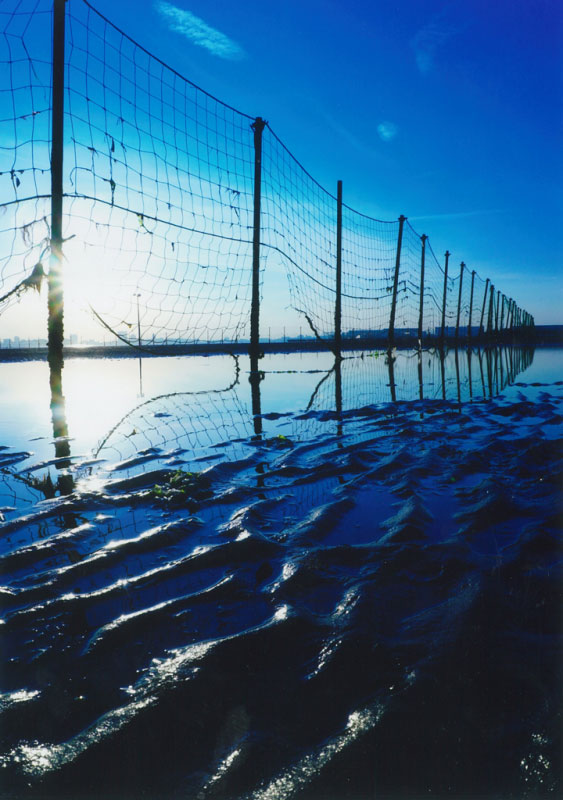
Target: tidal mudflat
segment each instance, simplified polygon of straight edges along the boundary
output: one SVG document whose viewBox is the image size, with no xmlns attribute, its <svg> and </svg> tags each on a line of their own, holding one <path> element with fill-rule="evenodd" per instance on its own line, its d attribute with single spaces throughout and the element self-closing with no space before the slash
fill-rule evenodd
<svg viewBox="0 0 563 800">
<path fill-rule="evenodd" d="M 28 798 L 252 798 L 256 800 L 449 797 L 532 798 L 557 795 L 561 788 L 561 575 L 563 351 L 502 348 L 458 353 L 360 352 L 336 365 L 330 354 L 272 355 L 263 360 L 264 378 L 252 391 L 245 360 L 227 357 L 67 361 L 63 374 L 64 403 L 53 409 L 45 363 L 0 364 L 0 513 L 1 602 L 0 785 L 5 796 Z"/>
</svg>

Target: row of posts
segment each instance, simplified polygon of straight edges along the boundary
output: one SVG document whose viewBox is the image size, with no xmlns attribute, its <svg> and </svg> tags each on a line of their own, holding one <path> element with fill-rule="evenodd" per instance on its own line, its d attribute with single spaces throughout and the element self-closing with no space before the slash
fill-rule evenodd
<svg viewBox="0 0 563 800">
<path fill-rule="evenodd" d="M 64 85 L 65 0 L 54 0 L 53 31 L 51 186 L 51 258 L 48 281 L 48 341 L 49 359 L 52 365 L 62 364 L 63 350 L 63 295 L 62 272 L 63 153 Z M 262 145 L 263 132 L 266 123 L 260 116 L 253 121 L 255 159 L 251 313 L 250 318 L 250 342 L 251 372 L 257 371 L 259 354 L 260 268 Z M 533 318 L 489 284 L 487 279 L 481 311 L 478 335 L 484 335 L 485 315 L 487 313 L 487 333 L 491 334 L 520 327 L 533 328 Z M 337 181 L 336 268 L 334 323 L 334 352 L 339 357 L 342 345 L 342 212 L 343 204 L 342 181 Z M 406 216 L 400 216 L 392 294 L 392 300 L 387 342 L 391 348 L 395 341 L 395 325 L 403 233 Z M 418 341 L 422 342 L 423 330 L 425 252 L 427 236 L 423 234 L 421 242 L 420 295 L 418 329 Z M 445 253 L 444 285 L 441 332 L 441 340 L 445 340 L 445 332 L 448 268 L 450 252 Z M 459 279 L 459 290 L 455 336 L 459 338 L 462 291 L 465 265 L 462 261 Z M 471 339 L 472 327 L 475 270 L 471 274 L 471 294 L 467 338 Z"/>
<path fill-rule="evenodd" d="M 250 351 L 252 372 L 256 369 L 260 350 L 259 337 L 260 218 L 262 143 L 263 132 L 266 122 L 258 116 L 252 125 L 254 132 L 255 162 L 253 264 Z M 501 293 L 487 278 L 481 307 L 477 338 L 485 335 L 495 336 L 507 331 L 524 328 L 532 329 L 534 325 L 533 316 L 517 306 L 515 301 Z M 340 357 L 342 342 L 342 216 L 343 199 L 342 180 L 337 182 L 336 267 L 334 326 L 334 353 Z M 395 343 L 395 325 L 404 224 L 407 218 L 401 214 L 399 224 L 388 334 L 388 346 L 393 347 Z M 427 235 L 421 235 L 420 284 L 418 330 L 418 342 L 422 344 L 423 334 L 425 266 Z M 450 252 L 446 251 L 445 259 L 441 327 L 438 339 L 442 344 L 446 338 L 446 311 Z M 460 269 L 456 321 L 454 336 L 457 341 L 460 337 L 460 325 L 464 277 L 467 270 L 465 263 L 461 262 Z M 472 339 L 473 330 L 475 269 L 471 274 L 470 302 L 466 335 L 468 340 Z"/>
</svg>

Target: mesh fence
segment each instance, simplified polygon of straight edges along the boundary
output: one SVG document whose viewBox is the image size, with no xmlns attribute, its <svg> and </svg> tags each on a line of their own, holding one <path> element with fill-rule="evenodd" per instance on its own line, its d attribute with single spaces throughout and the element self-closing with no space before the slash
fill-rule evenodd
<svg viewBox="0 0 563 800">
<path fill-rule="evenodd" d="M 283 272 L 294 317 L 309 336 L 330 342 L 335 336 L 337 306 L 338 199 L 317 183 L 266 123 L 262 137 L 260 238 L 262 247 L 256 262 L 255 193 L 256 157 L 253 118 L 216 99 L 170 68 L 103 17 L 85 0 L 66 2 L 63 214 L 65 314 L 83 312 L 117 338 L 136 345 L 247 341 L 250 334 L 253 264 L 260 267 L 259 281 L 273 268 Z M 52 45 L 53 0 L 6 0 L 0 8 L 0 56 L 2 111 L 0 127 L 0 314 L 21 300 L 30 314 L 47 314 L 37 295 L 51 255 L 51 189 Z M 396 337 L 478 333 L 482 314 L 484 331 L 506 329 L 510 320 L 530 320 L 528 316 L 509 315 L 507 298 L 494 292 L 494 308 L 489 306 L 488 283 L 451 263 L 446 279 L 445 264 L 409 223 L 374 219 L 341 205 L 341 329 L 345 340 L 385 337 L 393 318 Z"/>
</svg>

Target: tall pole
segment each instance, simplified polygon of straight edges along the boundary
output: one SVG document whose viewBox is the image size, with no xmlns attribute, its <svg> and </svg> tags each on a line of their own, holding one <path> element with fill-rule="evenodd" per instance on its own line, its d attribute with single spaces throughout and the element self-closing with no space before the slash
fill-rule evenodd
<svg viewBox="0 0 563 800">
<path fill-rule="evenodd" d="M 400 265 L 402 242 L 404 222 L 406 221 L 406 217 L 402 214 L 399 218 L 399 226 L 394 277 L 392 303 L 388 335 L 389 348 L 394 345 L 395 324 L 396 306 L 398 289 L 398 284 Z"/>
<path fill-rule="evenodd" d="M 442 317 L 441 330 L 441 340 L 443 345 L 445 334 L 445 318 L 446 314 L 447 294 L 448 267 L 450 252 L 446 250 L 445 257 L 445 269 L 444 274 L 443 297 Z"/>
<path fill-rule="evenodd" d="M 421 238 L 422 245 L 421 254 L 420 289 L 419 313 L 418 330 L 418 335 L 419 347 L 422 343 L 423 327 L 423 314 L 424 292 L 425 268 L 425 252 L 427 235 L 423 234 Z"/>
<path fill-rule="evenodd" d="M 486 279 L 486 284 L 484 292 L 483 299 L 481 314 L 479 329 L 479 336 L 482 336 L 484 333 L 484 315 L 485 311 L 488 292 L 489 278 Z"/>
<path fill-rule="evenodd" d="M 341 359 L 341 334 L 342 294 L 342 181 L 338 179 L 337 186 L 337 231 L 336 254 L 336 287 L 335 310 L 335 332 L 334 336 L 335 342 L 335 355 L 337 359 Z"/>
<path fill-rule="evenodd" d="M 51 140 L 51 236 L 50 247 L 51 251 L 48 281 L 48 352 L 49 362 L 53 365 L 62 364 L 64 332 L 64 313 L 62 248 L 63 178 L 64 108 L 65 15 L 65 0 L 54 0 L 53 19 L 52 109 Z"/>
<path fill-rule="evenodd" d="M 500 295 L 500 290 L 497 290 L 496 295 L 496 301 L 495 324 L 495 333 L 498 334 L 499 328 L 499 317 Z"/>
<path fill-rule="evenodd" d="M 465 265 L 463 261 L 462 263 L 461 261 L 460 270 L 458 301 L 457 314 L 455 336 L 456 340 L 458 339 L 459 333 L 460 316 L 461 308 L 462 291 L 463 279 L 463 273 Z"/>
<path fill-rule="evenodd" d="M 467 338 L 471 340 L 472 332 L 472 316 L 473 310 L 474 288 L 474 284 L 476 272 L 475 270 L 472 270 L 470 300 L 469 317 L 467 334 Z"/>
<path fill-rule="evenodd" d="M 502 295 L 501 312 L 500 325 L 500 329 L 502 332 L 504 323 L 505 303 L 505 296 L 503 293 Z"/>
<path fill-rule="evenodd" d="M 487 331 L 488 335 L 491 335 L 493 330 L 493 314 L 494 294 L 495 288 L 494 290 L 494 285 L 491 284 L 489 292 L 488 322 Z"/>
<path fill-rule="evenodd" d="M 257 117 L 251 126 L 254 132 L 254 151 L 255 155 L 254 184 L 253 248 L 252 275 L 252 289 L 250 323 L 250 342 L 251 372 L 256 371 L 259 352 L 259 316 L 260 294 L 260 237 L 261 215 L 261 193 L 262 135 L 266 123 L 261 117 Z"/>
</svg>

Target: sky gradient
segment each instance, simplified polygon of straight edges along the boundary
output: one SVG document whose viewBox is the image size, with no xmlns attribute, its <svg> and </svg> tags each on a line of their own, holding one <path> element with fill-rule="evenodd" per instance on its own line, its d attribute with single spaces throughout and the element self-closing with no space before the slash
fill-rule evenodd
<svg viewBox="0 0 563 800">
<path fill-rule="evenodd" d="M 162 0 L 96 0 L 95 7 L 171 66 L 220 99 L 253 116 L 263 116 L 286 145 L 320 183 L 333 192 L 338 178 L 344 181 L 344 201 L 359 211 L 387 220 L 405 214 L 419 233 L 427 233 L 439 258 L 448 248 L 454 264 L 464 261 L 533 314 L 537 324 L 563 324 L 562 81 L 563 6 L 555 0 L 511 1 L 407 0 L 401 3 L 320 0 L 229 3 L 225 1 L 179 0 L 173 3 Z"/>
<path fill-rule="evenodd" d="M 334 196 L 338 179 L 343 181 L 345 204 L 383 221 L 406 215 L 418 234 L 426 233 L 442 266 L 446 249 L 450 251 L 450 278 L 458 275 L 461 261 L 534 316 L 536 324 L 563 324 L 563 112 L 563 6 L 556 0 L 497 1 L 494 5 L 482 0 L 406 0 L 402 3 L 319 0 L 229 3 L 224 0 L 93 0 L 94 7 L 139 44 L 205 91 L 251 117 L 261 116 L 308 172 Z M 43 336 L 45 300 L 27 292 L 25 303 L 0 317 L 0 335 Z M 264 277 L 274 281 L 266 293 L 262 327 L 285 323 L 280 294 L 287 294 L 285 271 L 268 262 Z M 46 71 L 37 96 L 47 108 L 50 53 L 37 51 L 50 45 L 38 14 L 31 51 Z M 101 331 L 89 312 L 87 325 L 79 317 L 85 308 L 68 303 L 68 332 Z M 69 110 L 66 134 L 67 170 L 72 168 L 74 132 L 93 145 Z M 99 278 L 98 269 L 71 252 L 73 243 L 64 247 L 70 275 L 75 264 Z M 107 72 L 108 84 L 128 79 L 136 93 L 136 78 L 120 73 L 120 61 Z M 95 181 L 93 156 L 87 151 L 79 182 Z M 73 49 L 73 81 L 79 81 L 80 47 Z M 92 103 L 95 80 L 83 89 L 84 102 Z M 140 125 L 135 114 L 130 122 L 134 148 Z M 26 166 L 21 142 L 28 136 L 22 127 L 18 165 Z M 87 11 L 81 0 L 70 0 L 68 9 Z M 48 149 L 42 147 L 43 174 L 48 176 Z M 85 223 L 75 216 L 71 233 L 80 232 Z M 50 0 L 42 0 L 44 19 L 50 18 Z M 250 121 L 242 118 L 242 128 L 251 142 Z M 4 149 L 9 171 L 12 139 Z M 97 106 L 107 118 L 108 107 L 102 99 Z M 140 180 L 151 178 L 143 161 Z M 97 192 L 109 183 L 100 173 Z M 174 105 L 182 115 L 182 97 Z M 46 124 L 47 118 L 39 115 L 37 125 Z"/>
</svg>

